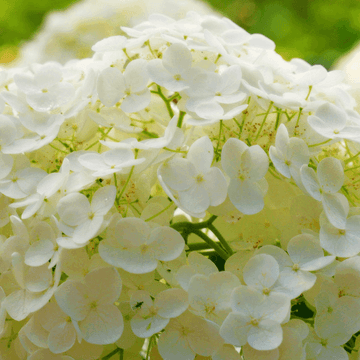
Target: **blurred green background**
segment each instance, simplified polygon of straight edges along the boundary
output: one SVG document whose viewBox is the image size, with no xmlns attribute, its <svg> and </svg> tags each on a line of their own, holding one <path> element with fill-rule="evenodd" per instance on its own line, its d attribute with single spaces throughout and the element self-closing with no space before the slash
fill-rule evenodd
<svg viewBox="0 0 360 360">
<path fill-rule="evenodd" d="M 294 57 L 300 57 L 313 64 L 321 64 L 328 68 L 342 55 L 352 48 L 360 39 L 360 0 L 225 0 L 207 0 L 215 9 L 231 19 L 251 33 L 261 33 L 275 41 L 278 53 L 288 60 Z M 71 0 L 0 0 L 0 63 L 9 62 L 16 56 L 19 44 L 30 39 L 39 27 L 47 11 L 63 9 L 77 1 Z"/>
</svg>

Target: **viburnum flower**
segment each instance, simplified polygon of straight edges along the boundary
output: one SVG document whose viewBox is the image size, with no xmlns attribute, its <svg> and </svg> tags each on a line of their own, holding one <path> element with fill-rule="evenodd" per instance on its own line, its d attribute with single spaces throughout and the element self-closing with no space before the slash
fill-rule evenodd
<svg viewBox="0 0 360 360">
<path fill-rule="evenodd" d="M 134 153 L 129 149 L 114 149 L 101 154 L 95 153 L 88 153 L 80 156 L 78 160 L 82 166 L 83 165 L 86 168 L 93 171 L 92 176 L 97 177 L 103 177 L 115 173 L 119 172 L 128 167 L 134 166 L 141 163 L 146 160 L 144 158 L 140 159 L 135 159 Z"/>
<path fill-rule="evenodd" d="M 87 342 L 97 344 L 111 344 L 120 338 L 123 330 L 123 321 L 122 316 L 118 308 L 113 304 L 120 296 L 122 285 L 120 277 L 116 270 L 112 267 L 95 269 L 86 275 L 83 282 L 71 280 L 65 282 L 56 290 L 55 297 L 57 302 L 61 309 L 74 321 L 76 321 L 83 337 Z"/>
<path fill-rule="evenodd" d="M 228 342 L 236 346 L 241 346 L 247 343 L 256 350 L 271 350 L 276 348 L 282 343 L 282 329 L 280 324 L 285 320 L 290 310 L 290 302 L 287 297 L 279 294 L 275 294 L 271 297 L 266 296 L 253 289 L 242 285 L 234 290 L 231 297 L 231 306 L 233 311 L 227 317 L 221 326 L 220 331 L 220 335 Z"/>
<path fill-rule="evenodd" d="M 322 202 L 325 213 L 332 225 L 340 228 L 344 228 L 346 220 L 348 204 L 344 195 L 338 193 L 342 186 L 344 181 L 344 171 L 340 161 L 337 158 L 329 157 L 319 161 L 316 174 L 313 169 L 305 165 L 301 166 L 301 179 L 306 190 L 314 199 Z"/>
<path fill-rule="evenodd" d="M 356 255 L 360 252 L 360 214 L 357 208 L 351 208 L 344 227 L 340 229 L 333 226 L 325 215 L 320 216 L 320 223 L 321 225 L 319 237 L 321 246 L 328 252 L 333 255 L 341 257 L 350 257 Z"/>
<path fill-rule="evenodd" d="M 168 47 L 164 53 L 162 59 L 151 60 L 148 64 L 148 70 L 151 80 L 171 91 L 180 91 L 189 87 L 190 81 L 194 75 L 194 71 L 192 71 L 192 55 L 188 47 L 180 43 L 175 43 Z"/>
<path fill-rule="evenodd" d="M 292 298 L 299 296 L 302 292 L 311 288 L 314 284 L 316 280 L 316 275 L 310 272 L 318 270 L 330 264 L 335 260 L 335 256 L 324 256 L 324 252 L 316 238 L 309 234 L 301 234 L 292 238 L 288 244 L 287 250 L 288 254 L 283 250 L 278 247 L 271 245 L 267 245 L 257 250 L 255 254 L 267 254 L 272 256 L 277 262 L 279 266 L 280 274 L 276 284 L 273 287 L 280 287 L 281 292 L 286 294 Z"/>
<path fill-rule="evenodd" d="M 5 115 L 1 114 L 0 117 L 0 148 L 2 152 L 6 151 L 7 146 L 12 144 L 14 140 L 18 139 L 18 131 L 17 127 L 14 123 L 11 118 Z"/>
<path fill-rule="evenodd" d="M 241 78 L 241 67 L 237 65 L 233 65 L 225 68 L 218 74 L 204 71 L 194 75 L 193 81 L 189 89 L 185 89 L 186 94 L 190 97 L 186 103 L 186 107 L 189 111 L 194 112 L 202 119 L 222 119 L 226 117 L 224 109 L 221 105 L 230 104 L 238 104 L 246 99 L 246 94 L 240 90 Z M 233 115 L 234 116 L 247 108 L 247 104 L 241 104 Z M 192 125 L 196 125 L 193 121 Z"/>
<path fill-rule="evenodd" d="M 180 255 L 184 248 L 185 244 L 180 234 L 172 228 L 164 226 L 151 228 L 149 224 L 140 219 L 134 218 L 125 218 L 117 221 L 114 227 L 113 233 L 106 236 L 99 246 L 99 254 L 106 262 L 114 266 L 119 267 L 131 273 L 140 274 L 153 271 L 158 266 L 158 260 L 167 261 L 175 259 Z"/>
<path fill-rule="evenodd" d="M 345 139 L 360 139 L 360 125 L 359 121 L 352 122 L 346 111 L 330 103 L 326 103 L 317 109 L 314 115 L 310 115 L 308 119 L 309 124 L 316 132 L 325 137 L 332 139 L 336 138 Z"/>
<path fill-rule="evenodd" d="M 47 265 L 36 267 L 29 267 L 24 264 L 24 257 L 18 252 L 13 252 L 11 257 L 13 268 L 13 280 L 17 285 L 13 291 L 3 301 L 2 305 L 13 319 L 20 321 L 24 319 L 30 314 L 39 310 L 51 299 L 59 283 L 61 273 L 57 268 L 53 277 L 51 269 L 49 269 Z"/>
<path fill-rule="evenodd" d="M 238 278 L 230 272 L 223 271 L 211 274 L 208 276 L 197 274 L 191 277 L 188 289 L 189 299 L 189 310 L 195 314 L 212 321 L 220 325 L 231 310 L 230 299 L 232 291 L 241 284 Z"/>
<path fill-rule="evenodd" d="M 284 359 L 302 360 L 306 358 L 306 354 L 304 340 L 309 334 L 309 329 L 307 325 L 302 320 L 294 319 L 289 321 L 289 322 L 282 326 L 283 332 L 283 340 L 281 344 L 278 348 L 271 350 L 257 350 L 253 348 L 247 344 L 242 347 L 245 358 L 249 360 L 267 360 Z"/>
<path fill-rule="evenodd" d="M 149 77 L 147 70 L 147 64 L 145 60 L 138 59 L 129 63 L 123 75 L 121 71 L 114 67 L 110 67 L 102 71 L 98 78 L 97 87 L 98 94 L 100 99 L 105 106 L 110 107 L 116 104 L 120 99 L 124 98 L 121 104 L 121 109 L 125 112 L 135 112 L 143 109 L 151 102 L 151 95 L 150 90 L 146 87 Z"/>
<path fill-rule="evenodd" d="M 174 288 L 163 291 L 156 295 L 155 300 L 152 300 L 148 292 L 141 290 L 134 293 L 131 297 L 130 304 L 135 313 L 131 320 L 131 328 L 134 334 L 142 338 L 149 337 L 165 328 L 171 318 L 175 318 L 182 314 L 189 306 L 187 293 L 183 290 Z"/>
<path fill-rule="evenodd" d="M 61 220 L 62 227 L 67 235 L 71 237 L 71 240 L 77 244 L 84 244 L 96 235 L 100 228 L 104 220 L 104 217 L 113 205 L 116 195 L 116 190 L 114 186 L 107 186 L 99 189 L 94 195 L 90 204 L 86 196 L 79 193 L 73 193 L 66 196 L 61 199 L 58 204 L 57 210 Z"/>
<path fill-rule="evenodd" d="M 228 194 L 231 201 L 238 210 L 245 214 L 255 214 L 262 210 L 264 206 L 264 202 L 263 198 L 267 191 L 267 183 L 264 177 L 267 172 L 269 164 L 268 158 L 265 152 L 257 145 L 249 147 L 242 141 L 234 138 L 230 138 L 223 147 L 221 163 L 225 172 L 230 178 L 230 182 L 228 190 Z"/>
<path fill-rule="evenodd" d="M 203 214 L 208 207 L 220 205 L 226 199 L 226 180 L 220 169 L 216 167 L 211 167 L 214 155 L 212 144 L 208 137 L 202 137 L 194 142 L 188 151 L 187 158 L 176 157 L 165 163 L 159 168 L 158 173 L 159 178 L 161 178 L 170 194 L 173 197 L 171 190 L 177 192 L 179 206 L 190 213 L 197 214 Z"/>
<path fill-rule="evenodd" d="M 175 135 L 177 127 L 176 126 L 177 122 L 177 118 L 174 116 L 169 123 L 165 130 L 163 136 L 155 138 L 147 139 L 143 140 L 139 142 L 134 138 L 129 138 L 125 140 L 120 142 L 106 141 L 101 141 L 102 144 L 112 149 L 140 149 L 147 150 L 156 149 L 160 149 L 169 145 L 173 139 Z"/>
<path fill-rule="evenodd" d="M 269 154 L 270 158 L 278 172 L 279 172 L 287 178 L 293 177 L 298 186 L 302 186 L 300 175 L 300 167 L 305 164 L 307 165 L 309 161 L 309 153 L 308 148 L 304 140 L 294 137 L 290 138 L 287 130 L 284 124 L 281 124 L 278 129 L 276 135 L 275 147 L 270 145 Z"/>
<path fill-rule="evenodd" d="M 45 171 L 39 168 L 31 167 L 30 161 L 23 155 L 17 155 L 14 160 L 11 157 L 12 168 L 6 176 L 2 179 L 0 179 L 0 192 L 9 197 L 13 199 L 20 199 L 26 197 L 32 193 L 36 188 L 39 182 L 47 175 Z"/>
<path fill-rule="evenodd" d="M 59 260 L 62 248 L 57 245 L 56 239 L 62 236 L 56 225 L 55 221 L 52 218 L 51 225 L 43 221 L 38 223 L 33 229 L 30 240 L 31 243 L 29 247 L 26 251 L 24 261 L 26 265 L 35 267 L 43 265 L 49 263 L 48 265 L 49 269 L 56 265 Z"/>
<path fill-rule="evenodd" d="M 202 255 L 195 252 L 191 252 L 187 258 L 188 265 L 184 265 L 179 268 L 176 274 L 176 279 L 180 285 L 184 290 L 188 291 L 192 277 L 199 274 L 208 277 L 212 274 L 218 273 L 218 269 L 214 263 L 206 257 Z"/>
<path fill-rule="evenodd" d="M 38 320 L 43 328 L 44 329 L 49 332 L 47 340 L 47 344 L 51 352 L 56 354 L 65 352 L 70 349 L 74 345 L 78 335 L 77 333 L 77 329 L 71 319 L 66 313 L 62 311 L 56 301 L 49 303 L 39 311 L 37 320 Z"/>
<path fill-rule="evenodd" d="M 20 91 L 26 94 L 26 98 L 29 105 L 37 111 L 42 112 L 51 110 L 67 103 L 75 96 L 75 90 L 72 84 L 62 81 L 63 74 L 60 64 L 54 63 L 46 63 L 48 64 L 34 66 L 33 70 L 33 74 L 16 74 L 14 77 L 14 81 Z"/>
<path fill-rule="evenodd" d="M 194 359 L 196 354 L 206 356 L 210 356 L 220 348 L 224 342 L 220 335 L 218 326 L 214 323 L 203 319 L 186 311 L 178 317 L 171 319 L 164 332 L 160 338 L 158 344 L 159 353 L 164 360 L 181 360 L 185 358 L 190 360 Z"/>
</svg>

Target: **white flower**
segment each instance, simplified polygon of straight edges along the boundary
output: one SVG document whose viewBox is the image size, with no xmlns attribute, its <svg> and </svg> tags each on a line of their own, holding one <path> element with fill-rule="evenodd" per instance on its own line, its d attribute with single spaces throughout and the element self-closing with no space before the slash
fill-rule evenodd
<svg viewBox="0 0 360 360">
<path fill-rule="evenodd" d="M 204 318 L 215 322 L 220 325 L 231 310 L 230 298 L 233 289 L 240 285 L 240 280 L 230 272 L 224 271 L 211 274 L 206 276 L 199 274 L 192 276 L 188 287 L 190 311 Z"/>
<path fill-rule="evenodd" d="M 346 219 L 344 228 L 339 229 L 333 226 L 325 216 L 320 216 L 320 222 L 321 226 L 320 231 L 320 243 L 324 250 L 328 251 L 330 254 L 341 257 L 350 257 L 356 255 L 360 252 L 360 216 L 356 208 L 350 208 L 350 215 Z"/>
<path fill-rule="evenodd" d="M 114 268 L 109 267 L 95 270 L 86 275 L 83 282 L 69 280 L 65 282 L 59 287 L 55 293 L 55 297 L 57 302 L 60 307 L 72 320 L 77 322 L 82 335 L 87 342 L 95 344 L 111 344 L 120 338 L 123 330 L 123 319 L 119 310 L 113 303 L 118 300 L 121 292 L 122 284 L 119 274 Z"/>
<path fill-rule="evenodd" d="M 196 354 L 204 356 L 210 356 L 223 345 L 223 341 L 219 334 L 219 328 L 215 323 L 205 320 L 186 311 L 177 318 L 171 319 L 164 332 L 160 337 L 158 344 L 159 353 L 164 360 L 183 360 L 184 358 L 193 360 Z"/>
<path fill-rule="evenodd" d="M 353 139 L 360 138 L 360 123 L 354 124 L 348 121 L 348 116 L 346 112 L 340 108 L 330 103 L 325 103 L 316 110 L 315 114 L 308 117 L 308 122 L 311 127 L 318 133 L 324 137 L 332 139 L 336 138 L 345 139 Z"/>
<path fill-rule="evenodd" d="M 2 151 L 15 140 L 17 139 L 18 131 L 16 126 L 10 117 L 1 114 L 0 117 L 0 150 Z"/>
<path fill-rule="evenodd" d="M 152 300 L 149 293 L 141 290 L 134 293 L 131 297 L 130 304 L 135 314 L 131 320 L 131 328 L 135 335 L 142 338 L 149 337 L 165 328 L 171 318 L 175 318 L 182 314 L 188 307 L 188 295 L 184 290 L 175 288 L 163 291 L 156 295 L 155 300 Z"/>
<path fill-rule="evenodd" d="M 114 105 L 125 96 L 120 108 L 126 112 L 135 112 L 143 109 L 151 102 L 151 95 L 150 90 L 146 87 L 149 77 L 147 71 L 147 62 L 141 59 L 137 59 L 129 63 L 123 75 L 121 71 L 114 67 L 109 67 L 101 72 L 98 78 L 97 87 L 98 95 L 103 104 L 109 107 Z"/>
<path fill-rule="evenodd" d="M 71 348 L 75 343 L 78 334 L 77 333 L 76 328 L 70 317 L 66 313 L 62 311 L 58 304 L 54 301 L 49 303 L 45 306 L 38 312 L 35 320 L 39 322 L 44 329 L 49 332 L 47 339 L 47 344 L 51 352 L 56 354 L 65 352 Z"/>
<path fill-rule="evenodd" d="M 340 160 L 332 157 L 328 157 L 319 162 L 316 173 L 313 169 L 305 165 L 301 166 L 301 180 L 307 192 L 315 199 L 322 202 L 325 213 L 332 225 L 341 229 L 343 229 L 345 225 L 347 215 L 348 203 L 344 195 L 336 193 L 342 188 L 344 180 L 344 171 L 342 166 Z"/>
<path fill-rule="evenodd" d="M 231 300 L 233 312 L 229 314 L 223 323 L 220 329 L 220 334 L 227 342 L 236 346 L 241 346 L 247 343 L 256 350 L 271 350 L 276 348 L 282 343 L 282 333 L 281 322 L 285 320 L 290 310 L 290 300 L 286 297 L 279 294 L 275 294 L 271 297 L 261 294 L 254 289 L 244 286 L 235 289 L 232 294 Z"/>
<path fill-rule="evenodd" d="M 305 164 L 307 165 L 309 161 L 309 150 L 304 140 L 294 137 L 290 138 L 287 130 L 284 124 L 281 124 L 277 130 L 275 146 L 270 146 L 269 153 L 270 158 L 278 172 L 279 172 L 287 178 L 292 177 L 298 185 L 301 184 L 300 171 L 301 166 Z"/>
<path fill-rule="evenodd" d="M 168 162 L 163 164 L 158 171 L 158 175 L 170 189 L 177 192 L 178 201 L 182 209 L 191 213 L 202 214 L 207 210 L 209 206 L 216 206 L 225 201 L 226 195 L 226 180 L 220 169 L 215 167 L 211 167 L 214 154 L 212 143 L 208 137 L 202 137 L 194 142 L 190 148 L 186 159 L 178 157 L 173 158 Z"/>
<path fill-rule="evenodd" d="M 311 234 L 302 234 L 296 236 L 289 241 L 287 249 L 289 255 L 283 250 L 275 246 L 267 245 L 257 250 L 256 254 L 267 254 L 272 256 L 278 263 L 280 272 L 280 276 L 274 286 L 277 290 L 291 297 L 292 299 L 298 296 L 304 291 L 310 289 L 314 284 L 316 280 L 316 275 L 310 272 L 318 270 L 330 264 L 335 260 L 335 256 L 325 256 L 319 243 Z"/>
<path fill-rule="evenodd" d="M 73 85 L 67 82 L 62 81 L 63 76 L 61 66 L 56 63 L 47 63 L 47 64 L 35 66 L 34 74 L 16 74 L 14 77 L 14 81 L 20 91 L 25 92 L 28 104 L 37 111 L 42 112 L 49 111 L 67 103 L 75 96 L 75 90 Z"/>
<path fill-rule="evenodd" d="M 37 311 L 47 304 L 53 295 L 59 283 L 61 272 L 57 267 L 53 278 L 51 270 L 47 265 L 36 267 L 29 267 L 24 264 L 24 258 L 19 252 L 14 252 L 11 256 L 13 269 L 13 273 L 15 280 L 18 285 L 17 289 L 7 296 L 3 301 L 2 306 L 4 306 L 8 314 L 15 320 L 20 321 L 24 319 L 30 314 Z"/>
<path fill-rule="evenodd" d="M 55 266 L 59 260 L 62 248 L 57 245 L 56 240 L 61 234 L 58 229 L 54 220 L 52 219 L 51 225 L 43 221 L 38 223 L 32 230 L 32 236 L 31 243 L 29 247 L 26 251 L 24 261 L 26 265 L 36 267 L 41 266 L 47 264 L 49 269 Z"/>
<path fill-rule="evenodd" d="M 130 273 L 141 274 L 153 271 L 158 266 L 158 260 L 167 261 L 175 259 L 180 255 L 184 248 L 184 240 L 178 232 L 169 227 L 164 226 L 151 229 L 150 225 L 141 219 L 133 218 L 127 218 L 119 220 L 116 224 L 113 234 L 104 238 L 99 245 L 99 254 L 106 262 L 114 266 L 122 268 Z"/>
<path fill-rule="evenodd" d="M 199 274 L 209 277 L 211 274 L 218 273 L 218 269 L 214 263 L 206 257 L 196 252 L 191 252 L 187 258 L 188 265 L 184 265 L 180 267 L 176 274 L 176 279 L 180 285 L 184 290 L 188 291 L 190 284 L 190 282 L 193 276 Z"/>
<path fill-rule="evenodd" d="M 186 108 L 191 111 L 196 113 L 200 118 L 211 119 L 223 119 L 225 112 L 221 104 L 233 104 L 243 102 L 247 95 L 239 90 L 241 82 L 241 68 L 237 65 L 232 65 L 232 66 L 225 68 L 220 74 L 203 72 L 196 76 L 194 76 L 193 82 L 193 86 L 184 91 L 191 97 L 186 103 Z M 247 105 L 243 105 L 237 114 L 246 109 Z"/>
<path fill-rule="evenodd" d="M 114 203 L 116 195 L 116 190 L 114 186 L 105 186 L 97 190 L 93 196 L 91 204 L 85 195 L 78 193 L 73 193 L 66 196 L 58 202 L 57 210 L 61 220 L 61 222 L 72 229 L 71 234 L 72 240 L 77 244 L 83 244 L 85 243 L 95 236 L 100 229 L 106 215 Z"/>
<path fill-rule="evenodd" d="M 225 172 L 230 178 L 230 182 L 228 190 L 228 194 L 231 201 L 238 210 L 245 214 L 255 214 L 262 210 L 264 206 L 264 196 L 267 190 L 267 183 L 264 177 L 267 172 L 269 164 L 268 158 L 266 154 L 259 145 L 249 147 L 242 141 L 231 137 L 225 144 L 222 149 L 222 154 L 221 163 Z"/>
<path fill-rule="evenodd" d="M 191 70 L 192 66 L 192 55 L 188 47 L 180 43 L 174 43 L 167 48 L 163 55 L 162 59 L 151 60 L 148 64 L 148 70 L 151 80 L 170 91 L 174 91 L 174 92 L 183 90 L 189 87 L 189 82 L 194 74 Z"/>
<path fill-rule="evenodd" d="M 25 197 L 34 193 L 37 186 L 39 182 L 47 175 L 45 171 L 39 168 L 31 167 L 28 159 L 23 155 L 19 155 L 15 157 L 14 163 L 11 170 L 7 176 L 0 181 L 0 192 L 9 197 L 15 199 L 20 199 Z"/>
<path fill-rule="evenodd" d="M 95 152 L 89 152 L 79 157 L 78 161 L 86 168 L 93 171 L 92 176 L 97 177 L 103 177 L 112 174 L 120 172 L 125 168 L 133 166 L 140 164 L 145 161 L 146 158 L 136 159 L 132 150 L 128 149 L 114 149 L 109 151 L 99 154 Z"/>
</svg>

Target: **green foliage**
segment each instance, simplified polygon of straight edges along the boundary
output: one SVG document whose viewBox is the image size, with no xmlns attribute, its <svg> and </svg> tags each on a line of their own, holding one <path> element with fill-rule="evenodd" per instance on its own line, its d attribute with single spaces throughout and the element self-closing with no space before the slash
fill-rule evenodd
<svg viewBox="0 0 360 360">
<path fill-rule="evenodd" d="M 52 10 L 58 10 L 63 9 L 77 1 L 75 0 L 13 0 L 0 0 L 0 21 L 1 25 L 0 30 L 0 45 L 2 46 L 17 45 L 23 41 L 30 39 L 41 23 L 46 13 Z"/>
<path fill-rule="evenodd" d="M 312 64 L 321 64 L 328 68 L 342 55 L 351 49 L 360 37 L 360 2 L 356 0 L 345 0 L 341 2 L 334 0 L 283 0 L 279 1 L 259 0 L 208 0 L 210 4 L 219 9 L 222 13 L 251 33 L 260 33 L 274 40 L 277 46 L 277 51 L 287 60 L 296 57 L 304 59 Z"/>
</svg>

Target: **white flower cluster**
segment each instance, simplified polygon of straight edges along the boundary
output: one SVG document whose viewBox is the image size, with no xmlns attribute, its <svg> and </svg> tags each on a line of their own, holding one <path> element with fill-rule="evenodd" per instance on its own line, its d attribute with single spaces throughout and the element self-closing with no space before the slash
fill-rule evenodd
<svg viewBox="0 0 360 360">
<path fill-rule="evenodd" d="M 53 11 L 47 14 L 40 29 L 33 39 L 24 43 L 19 50 L 19 57 L 13 61 L 19 65 L 27 65 L 35 62 L 42 63 L 49 61 L 56 61 L 63 64 L 70 60 L 91 57 L 93 53 L 91 49 L 92 45 L 106 37 L 123 34 L 119 26 L 134 26 L 146 20 L 152 12 L 161 13 L 176 19 L 183 19 L 187 12 L 192 10 L 202 14 L 216 15 L 215 11 L 205 2 L 201 0 L 101 0 L 78 0 L 67 9 L 59 11 Z"/>
<path fill-rule="evenodd" d="M 128 36 L 114 36 L 95 43 L 93 58 L 70 61 L 66 65 L 50 62 L 0 72 L 0 358 L 6 360 L 81 360 L 109 359 L 117 353 L 124 360 L 146 359 L 183 360 L 203 359 L 294 360 L 357 359 L 360 344 L 356 339 L 360 329 L 360 118 L 339 71 L 328 72 L 321 66 L 311 66 L 298 58 L 286 63 L 274 50 L 274 43 L 262 35 L 251 35 L 227 19 L 190 13 L 179 21 L 153 13 L 148 20 L 132 28 L 121 28 Z M 296 311 L 302 305 L 309 315 Z"/>
</svg>

